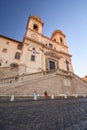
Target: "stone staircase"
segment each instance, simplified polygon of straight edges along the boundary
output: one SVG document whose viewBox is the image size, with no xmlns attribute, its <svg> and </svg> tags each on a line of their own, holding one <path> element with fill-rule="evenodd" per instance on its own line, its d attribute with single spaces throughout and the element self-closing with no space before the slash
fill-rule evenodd
<svg viewBox="0 0 87 130">
<path fill-rule="evenodd" d="M 33 95 L 34 91 L 37 91 L 41 97 L 42 95 L 43 97 L 44 91 L 47 91 L 48 93 L 48 95 L 61 96 L 67 95 L 68 96 L 76 96 L 74 95 L 83 96 L 87 96 L 87 83 L 86 83 L 82 80 L 76 75 L 70 72 L 62 70 L 57 70 L 53 72 L 43 73 L 41 73 L 41 72 L 33 74 L 21 75 L 18 77 L 11 77 L 3 79 L 0 80 L 0 95 L 18 95 L 22 96 L 26 95 L 31 96 Z"/>
</svg>

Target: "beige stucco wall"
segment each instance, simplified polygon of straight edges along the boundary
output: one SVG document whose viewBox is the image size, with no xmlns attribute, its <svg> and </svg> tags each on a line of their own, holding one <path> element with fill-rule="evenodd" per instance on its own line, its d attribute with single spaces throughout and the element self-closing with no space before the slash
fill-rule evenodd
<svg viewBox="0 0 87 130">
<path fill-rule="evenodd" d="M 11 64 L 13 62 L 19 63 L 19 60 L 17 60 L 13 57 L 15 57 L 15 53 L 20 51 L 18 50 L 17 49 L 18 43 L 14 41 L 4 38 L 0 37 L 0 60 L 3 60 L 3 64 L 1 65 L 5 66 L 9 66 L 9 64 Z M 4 52 L 3 51 L 4 48 L 8 50 L 7 51 L 6 53 Z M 7 64 L 6 62 L 7 60 Z M 7 42 L 8 42 L 8 43 L 7 44 Z"/>
</svg>

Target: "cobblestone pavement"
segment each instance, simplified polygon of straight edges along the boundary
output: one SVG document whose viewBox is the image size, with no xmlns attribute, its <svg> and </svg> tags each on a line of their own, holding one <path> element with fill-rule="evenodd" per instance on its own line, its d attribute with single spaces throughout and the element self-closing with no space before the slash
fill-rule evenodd
<svg viewBox="0 0 87 130">
<path fill-rule="evenodd" d="M 50 100 L 38 101 L 12 102 L 4 102 L 0 103 L 0 130 L 87 130 L 87 98 L 82 98 L 84 99 L 72 99 Z"/>
</svg>

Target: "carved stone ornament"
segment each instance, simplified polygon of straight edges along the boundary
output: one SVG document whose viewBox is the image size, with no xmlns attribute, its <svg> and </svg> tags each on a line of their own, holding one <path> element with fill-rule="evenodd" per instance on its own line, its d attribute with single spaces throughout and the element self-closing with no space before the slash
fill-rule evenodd
<svg viewBox="0 0 87 130">
<path fill-rule="evenodd" d="M 32 46 L 28 47 L 27 51 L 28 50 L 29 51 L 33 51 L 33 47 Z M 39 49 L 35 49 L 35 53 L 39 53 Z"/>
<path fill-rule="evenodd" d="M 39 51 L 40 50 L 36 49 L 36 53 L 39 53 Z"/>
<path fill-rule="evenodd" d="M 28 45 L 29 47 L 29 43 L 25 43 L 27 47 Z"/>
<path fill-rule="evenodd" d="M 31 34 L 31 37 L 34 39 L 38 39 L 38 36 L 35 34 Z"/>
<path fill-rule="evenodd" d="M 32 47 L 30 47 L 32 46 L 28 47 L 28 51 L 32 51 Z"/>
</svg>

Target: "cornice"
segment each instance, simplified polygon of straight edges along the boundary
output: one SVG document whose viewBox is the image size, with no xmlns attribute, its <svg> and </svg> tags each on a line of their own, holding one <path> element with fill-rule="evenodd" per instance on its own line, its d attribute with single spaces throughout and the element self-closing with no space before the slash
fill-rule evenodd
<svg viewBox="0 0 87 130">
<path fill-rule="evenodd" d="M 24 39 L 26 39 L 36 43 L 42 46 L 43 44 L 40 42 L 36 40 L 26 36 L 24 36 Z"/>
<path fill-rule="evenodd" d="M 37 41 L 34 39 L 32 39 L 28 37 L 24 36 L 24 38 L 38 44 L 39 45 L 43 47 L 41 48 L 45 48 L 51 51 L 58 53 L 63 54 L 67 56 L 71 57 L 73 56 L 69 54 L 64 52 L 53 49 L 51 49 L 45 45 L 43 44 L 42 43 L 42 42 Z"/>
<path fill-rule="evenodd" d="M 55 52 L 48 51 L 47 50 L 44 54 L 52 57 L 60 59 L 61 58 L 63 57 L 60 56 L 55 54 Z"/>
<path fill-rule="evenodd" d="M 58 42 L 56 42 L 50 38 L 42 34 L 37 32 L 32 29 L 29 28 L 29 31 L 30 29 L 33 33 L 38 34 L 43 37 L 47 39 L 48 41 L 49 39 L 51 43 L 52 42 L 62 46 L 68 48 L 68 46 L 61 44 Z"/>
<path fill-rule="evenodd" d="M 30 28 L 27 29 L 33 32 L 42 36 L 42 34 Z"/>
</svg>

